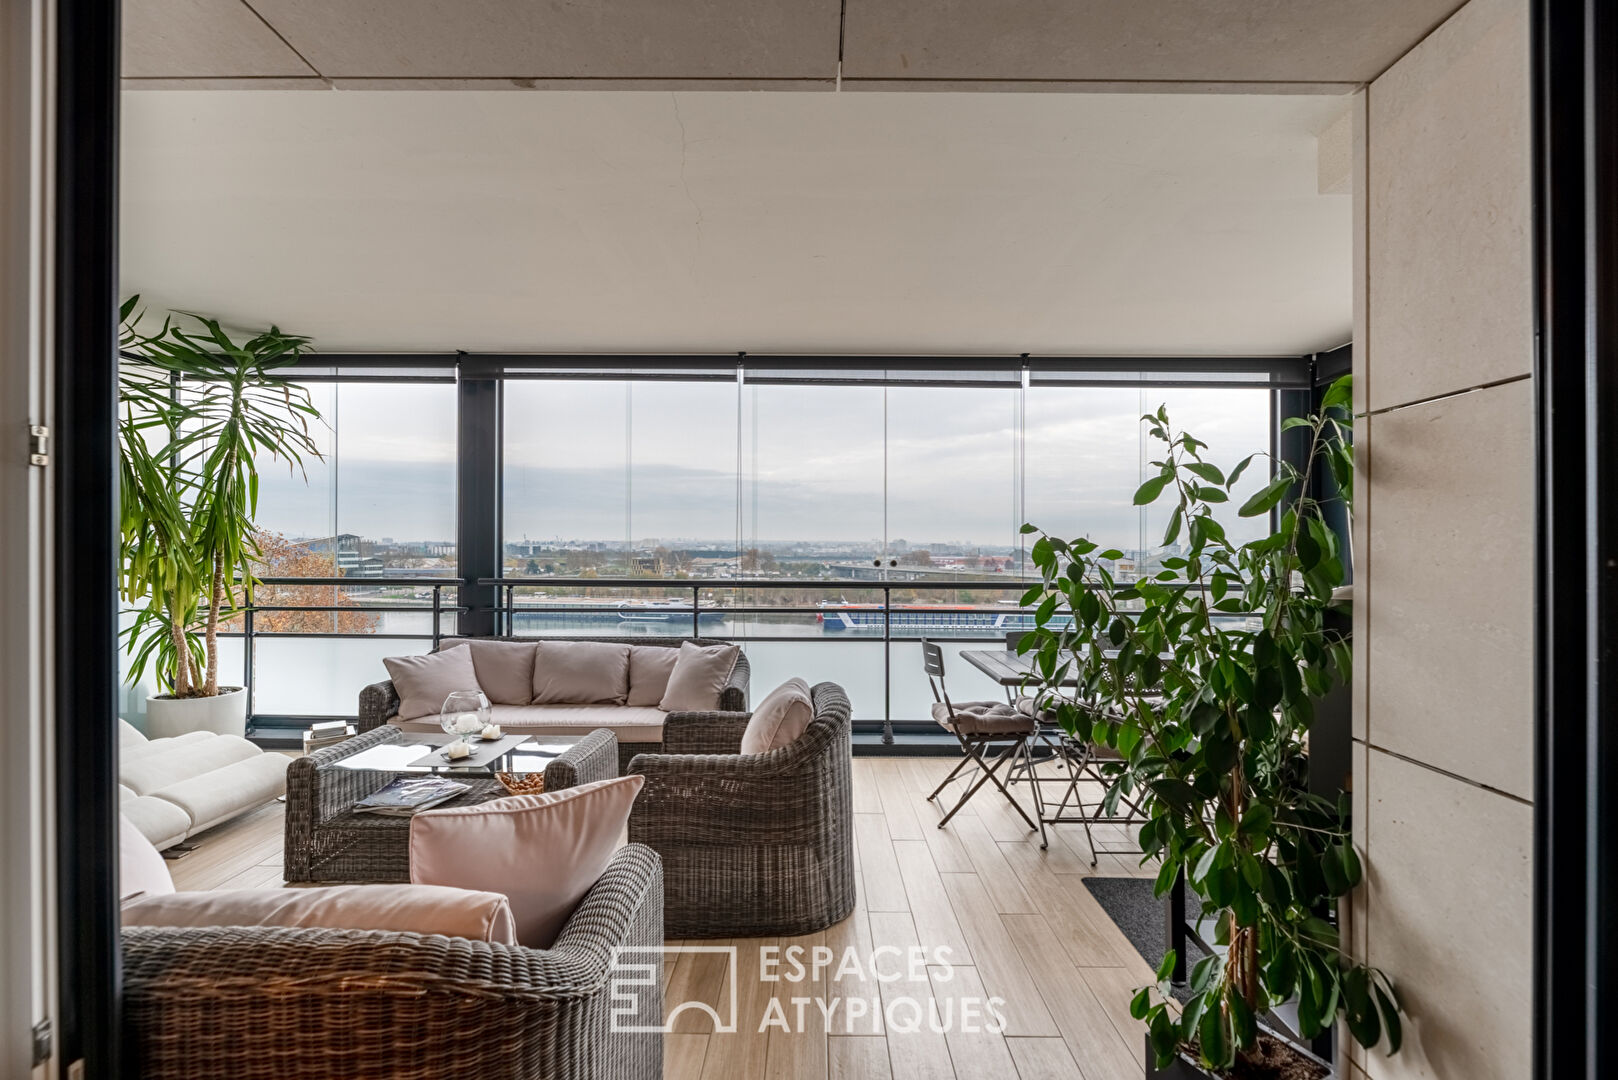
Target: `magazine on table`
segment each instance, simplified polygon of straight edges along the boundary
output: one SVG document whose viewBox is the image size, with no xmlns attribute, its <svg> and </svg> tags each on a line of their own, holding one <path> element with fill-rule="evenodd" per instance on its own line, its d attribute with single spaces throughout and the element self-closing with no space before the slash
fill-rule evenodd
<svg viewBox="0 0 1618 1080">
<path fill-rule="evenodd" d="M 470 789 L 468 784 L 437 776 L 398 777 L 378 791 L 354 804 L 355 811 L 394 816 L 409 816 L 447 801 Z"/>
</svg>

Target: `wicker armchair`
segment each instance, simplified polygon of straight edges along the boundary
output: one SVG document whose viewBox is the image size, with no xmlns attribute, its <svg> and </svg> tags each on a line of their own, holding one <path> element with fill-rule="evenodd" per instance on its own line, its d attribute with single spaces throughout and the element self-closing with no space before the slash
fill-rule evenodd
<svg viewBox="0 0 1618 1080">
<path fill-rule="evenodd" d="M 805 733 L 788 746 L 759 755 L 741 755 L 738 748 L 749 717 L 744 711 L 672 715 L 665 727 L 665 753 L 636 755 L 629 768 L 646 779 L 629 819 L 629 839 L 658 851 L 664 865 L 666 934 L 673 939 L 809 934 L 840 921 L 854 909 L 855 891 L 852 842 L 850 705 L 841 686 L 827 682 L 812 688 L 814 717 Z"/>
<path fill-rule="evenodd" d="M 662 1076 L 661 994 L 662 884 L 657 855 L 634 844 L 620 851 L 549 950 L 539 950 L 441 936 L 398 932 L 247 927 L 213 928 L 132 927 L 122 931 L 126 1041 L 135 1059 L 131 1074 L 150 1080 L 426 1080 L 462 1076 L 488 1080 L 656 1080 Z M 627 1032 L 626 1027 L 650 1027 L 650 1033 Z"/>
<path fill-rule="evenodd" d="M 404 882 L 409 880 L 409 818 L 354 812 L 354 803 L 379 790 L 398 775 L 392 772 L 341 768 L 339 761 L 379 744 L 404 741 L 400 730 L 385 726 L 293 760 L 288 766 L 284 839 L 284 879 L 289 882 Z M 618 776 L 620 755 L 612 732 L 600 729 L 588 735 L 545 767 L 545 790 L 555 790 Z M 496 778 L 456 777 L 472 787 L 448 805 L 468 805 L 508 794 Z"/>
<path fill-rule="evenodd" d="M 391 681 L 386 680 L 364 687 L 359 694 L 357 730 L 363 732 L 382 726 L 397 715 L 400 699 Z M 502 636 L 489 639 L 505 641 L 574 640 L 637 645 L 662 645 L 676 648 L 685 641 L 704 646 L 728 643 L 720 640 L 696 637 L 662 636 L 642 636 L 628 637 L 540 637 Z M 741 712 L 747 710 L 750 669 L 746 653 L 740 653 L 728 683 L 721 693 L 719 708 L 726 711 Z M 621 773 L 629 772 L 629 761 L 636 753 L 661 752 L 663 745 L 658 743 L 622 743 L 619 748 Z M 670 713 L 670 719 L 684 714 Z"/>
</svg>

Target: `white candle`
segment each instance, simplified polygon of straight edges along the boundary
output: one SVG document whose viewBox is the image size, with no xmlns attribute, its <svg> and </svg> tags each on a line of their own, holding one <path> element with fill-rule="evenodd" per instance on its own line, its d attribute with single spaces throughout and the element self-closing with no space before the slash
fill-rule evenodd
<svg viewBox="0 0 1618 1080">
<path fill-rule="evenodd" d="M 467 757 L 471 755 L 470 747 L 464 741 L 457 741 L 450 744 L 446 750 L 446 757 L 453 760 Z"/>
<path fill-rule="evenodd" d="M 500 726 L 492 723 L 483 728 L 480 734 L 482 739 L 487 740 L 497 740 L 503 737 L 503 732 Z"/>
<path fill-rule="evenodd" d="M 482 726 L 476 713 L 460 713 L 455 720 L 455 729 L 458 733 L 467 734 L 479 731 Z"/>
</svg>

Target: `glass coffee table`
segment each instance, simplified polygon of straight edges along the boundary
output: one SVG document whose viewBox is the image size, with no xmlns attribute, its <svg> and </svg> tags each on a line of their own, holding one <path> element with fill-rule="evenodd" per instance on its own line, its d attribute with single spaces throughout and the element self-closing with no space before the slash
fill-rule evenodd
<svg viewBox="0 0 1618 1080">
<path fill-rule="evenodd" d="M 476 742 L 468 743 L 473 755 L 464 761 L 442 760 L 433 751 L 447 746 L 455 740 L 447 734 L 399 732 L 399 741 L 380 742 L 331 763 L 336 768 L 385 772 L 395 775 L 429 773 L 454 777 L 493 777 L 502 772 L 520 775 L 544 772 L 550 764 L 575 748 L 585 736 L 541 736 L 523 735 L 507 736 L 492 747 Z"/>
<path fill-rule="evenodd" d="M 383 725 L 336 745 L 294 759 L 288 767 L 283 878 L 289 883 L 324 882 L 408 882 L 410 817 L 357 812 L 354 805 L 401 776 L 431 773 L 466 782 L 469 789 L 433 809 L 464 807 L 509 795 L 495 774 L 544 775 L 546 790 L 555 790 L 618 776 L 618 750 L 615 735 L 603 728 L 582 736 L 532 735 L 470 764 L 421 760 L 452 739 L 445 733 L 414 733 Z"/>
</svg>

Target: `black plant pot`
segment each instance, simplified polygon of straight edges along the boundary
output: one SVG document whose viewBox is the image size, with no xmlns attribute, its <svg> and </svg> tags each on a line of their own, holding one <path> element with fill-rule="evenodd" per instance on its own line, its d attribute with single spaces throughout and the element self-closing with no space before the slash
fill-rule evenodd
<svg viewBox="0 0 1618 1080">
<path fill-rule="evenodd" d="M 1204 1067 L 1195 1059 L 1180 1055 L 1165 1068 L 1157 1068 L 1150 1041 L 1147 1037 L 1145 1080 L 1221 1080 L 1218 1076 Z M 1335 1076 L 1330 1063 L 1320 1058 L 1295 1041 L 1268 1027 L 1260 1025 L 1261 1032 L 1282 1043 L 1293 1052 L 1324 1069 L 1326 1080 Z"/>
</svg>

